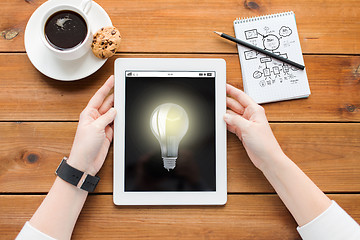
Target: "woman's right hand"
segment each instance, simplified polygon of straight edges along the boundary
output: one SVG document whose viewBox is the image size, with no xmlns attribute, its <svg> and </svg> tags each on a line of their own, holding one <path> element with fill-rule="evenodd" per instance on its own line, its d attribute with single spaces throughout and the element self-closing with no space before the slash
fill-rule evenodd
<svg viewBox="0 0 360 240">
<path fill-rule="evenodd" d="M 228 84 L 227 83 L 226 91 L 228 96 L 227 99 L 227 105 L 228 109 L 226 114 L 224 115 L 224 119 L 227 124 L 227 127 L 230 132 L 235 133 L 242 142 L 248 155 L 255 166 L 263 172 L 265 168 L 269 167 L 272 161 L 284 155 L 270 127 L 263 108 L 255 102 L 247 95 L 242 91 Z"/>
</svg>

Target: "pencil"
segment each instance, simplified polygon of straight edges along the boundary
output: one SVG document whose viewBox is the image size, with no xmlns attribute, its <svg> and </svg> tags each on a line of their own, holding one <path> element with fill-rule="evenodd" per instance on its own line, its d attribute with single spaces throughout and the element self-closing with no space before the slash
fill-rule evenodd
<svg viewBox="0 0 360 240">
<path fill-rule="evenodd" d="M 306 69 L 304 68 L 306 67 L 302 65 L 287 59 L 273 53 L 260 48 L 241 40 L 221 32 L 214 31 L 214 32 L 224 38 L 237 43 L 241 45 L 249 48 L 264 54 L 276 59 L 293 66 L 302 70 Z"/>
</svg>

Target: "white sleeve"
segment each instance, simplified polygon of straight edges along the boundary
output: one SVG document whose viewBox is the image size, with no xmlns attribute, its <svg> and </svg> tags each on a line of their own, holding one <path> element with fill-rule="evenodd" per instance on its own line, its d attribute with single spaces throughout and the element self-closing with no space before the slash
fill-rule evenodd
<svg viewBox="0 0 360 240">
<path fill-rule="evenodd" d="M 330 207 L 310 222 L 301 227 L 297 227 L 297 230 L 301 236 L 305 240 L 316 240 L 320 239 L 333 240 L 344 240 L 342 239 L 351 240 L 360 240 L 360 227 L 358 223 L 349 215 L 333 200 Z"/>
<path fill-rule="evenodd" d="M 22 229 L 16 238 L 16 240 L 56 240 L 56 239 L 51 237 L 44 233 L 43 233 L 37 229 L 32 226 L 31 226 L 29 222 L 26 222 Z"/>
</svg>

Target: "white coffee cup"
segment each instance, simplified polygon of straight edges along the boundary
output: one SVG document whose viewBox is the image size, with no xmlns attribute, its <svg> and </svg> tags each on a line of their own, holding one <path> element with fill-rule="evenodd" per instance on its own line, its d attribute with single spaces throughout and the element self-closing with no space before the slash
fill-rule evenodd
<svg viewBox="0 0 360 240">
<path fill-rule="evenodd" d="M 64 60 L 72 60 L 77 59 L 81 57 L 90 50 L 91 46 L 92 38 L 92 33 L 90 24 L 87 15 L 91 8 L 92 4 L 92 0 L 83 0 L 79 6 L 70 5 L 68 4 L 64 4 L 58 5 L 48 10 L 44 15 L 41 22 L 40 27 L 40 35 L 43 42 L 46 47 L 57 57 Z M 45 26 L 48 19 L 55 13 L 61 11 L 65 10 L 72 11 L 80 15 L 84 20 L 87 26 L 87 32 L 85 38 L 81 44 L 75 47 L 63 50 L 60 50 L 50 45 L 50 44 L 46 38 L 45 33 Z"/>
</svg>

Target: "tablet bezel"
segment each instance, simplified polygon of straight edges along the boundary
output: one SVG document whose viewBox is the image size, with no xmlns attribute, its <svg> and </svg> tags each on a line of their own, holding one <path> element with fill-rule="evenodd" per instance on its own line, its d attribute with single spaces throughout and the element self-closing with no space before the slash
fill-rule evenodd
<svg viewBox="0 0 360 240">
<path fill-rule="evenodd" d="M 184 59 L 178 58 L 174 59 L 170 58 L 118 58 L 115 62 L 115 82 L 114 93 L 115 97 L 114 106 L 117 111 L 117 115 L 114 122 L 114 154 L 113 167 L 114 171 L 113 182 L 113 201 L 115 205 L 224 205 L 227 200 L 227 164 L 226 141 L 226 124 L 223 119 L 226 109 L 226 63 L 224 59 Z M 138 71 L 215 71 L 215 131 L 216 155 L 215 159 L 216 163 L 216 191 L 156 192 L 125 192 L 124 168 L 125 142 L 125 71 Z"/>
</svg>

